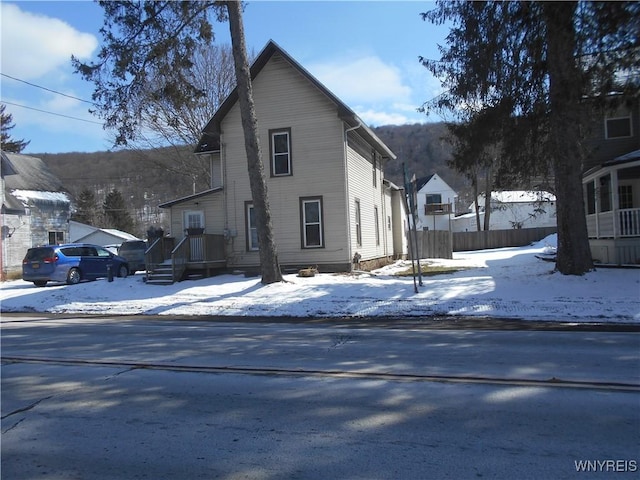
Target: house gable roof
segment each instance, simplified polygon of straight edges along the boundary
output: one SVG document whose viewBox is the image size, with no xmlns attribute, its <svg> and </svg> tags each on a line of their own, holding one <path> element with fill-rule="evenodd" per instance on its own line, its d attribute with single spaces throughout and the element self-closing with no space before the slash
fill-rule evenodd
<svg viewBox="0 0 640 480">
<path fill-rule="evenodd" d="M 41 159 L 31 156 L 13 153 L 1 152 L 1 159 L 2 177 L 4 181 L 4 192 L 2 208 L 2 213 L 22 213 L 30 201 L 71 204 L 69 198 L 65 192 L 62 183 L 51 171 Z"/>
<path fill-rule="evenodd" d="M 326 97 L 336 106 L 339 118 L 345 122 L 350 128 L 356 127 L 360 135 L 375 148 L 376 148 L 383 157 L 395 159 L 395 155 L 359 117 L 344 103 L 271 39 L 257 57 L 250 68 L 251 80 L 255 79 L 274 55 L 279 55 L 283 58 L 321 93 Z M 220 147 L 220 138 L 221 122 L 238 100 L 238 91 L 237 86 L 222 104 L 204 129 L 200 140 L 194 153 L 204 153 L 218 151 Z"/>
<path fill-rule="evenodd" d="M 182 203 L 188 202 L 219 192 L 223 191 L 223 187 L 218 187 L 211 189 L 191 195 L 160 204 L 157 206 L 160 208 L 169 208 Z"/>
<path fill-rule="evenodd" d="M 439 181 L 443 183 L 449 190 L 453 191 L 453 189 L 440 177 L 436 174 L 435 173 L 433 174 L 416 179 L 416 191 L 419 192 L 434 178 L 439 179 Z M 423 193 L 427 193 L 429 192 L 425 192 Z"/>
<path fill-rule="evenodd" d="M 19 154 L 2 152 L 2 156 L 6 158 L 15 172 L 15 175 L 9 175 L 5 177 L 5 184 L 7 189 L 12 190 L 41 191 L 44 192 L 63 192 L 64 190 L 62 182 L 53 173 L 40 158 Z"/>
<path fill-rule="evenodd" d="M 434 174 L 432 174 L 427 176 L 416 179 L 416 191 L 420 192 L 419 191 L 433 178 Z"/>
</svg>

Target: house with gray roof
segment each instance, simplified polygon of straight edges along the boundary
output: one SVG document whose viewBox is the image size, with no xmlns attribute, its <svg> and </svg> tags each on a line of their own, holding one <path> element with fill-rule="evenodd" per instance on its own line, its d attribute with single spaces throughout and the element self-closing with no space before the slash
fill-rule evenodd
<svg viewBox="0 0 640 480">
<path fill-rule="evenodd" d="M 1 157 L 2 198 L 0 248 L 2 260 L 1 270 L 3 280 L 10 274 L 18 274 L 27 249 L 38 245 L 62 243 L 69 241 L 69 222 L 71 210 L 71 200 L 69 194 L 65 192 L 62 183 L 51 171 L 41 159 L 32 156 L 12 153 L 2 152 Z"/>
</svg>

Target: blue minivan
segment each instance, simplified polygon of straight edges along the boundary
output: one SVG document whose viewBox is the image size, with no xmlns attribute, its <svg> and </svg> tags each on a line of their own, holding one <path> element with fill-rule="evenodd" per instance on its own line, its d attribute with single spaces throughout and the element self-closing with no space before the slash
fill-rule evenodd
<svg viewBox="0 0 640 480">
<path fill-rule="evenodd" d="M 50 245 L 30 248 L 27 252 L 22 264 L 22 278 L 26 281 L 33 282 L 36 286 L 43 287 L 50 281 L 57 282 L 65 282 L 69 284 L 76 284 L 83 280 L 93 280 L 111 275 L 125 278 L 129 272 L 129 267 L 126 259 L 112 253 L 99 245 L 83 244 Z"/>
</svg>

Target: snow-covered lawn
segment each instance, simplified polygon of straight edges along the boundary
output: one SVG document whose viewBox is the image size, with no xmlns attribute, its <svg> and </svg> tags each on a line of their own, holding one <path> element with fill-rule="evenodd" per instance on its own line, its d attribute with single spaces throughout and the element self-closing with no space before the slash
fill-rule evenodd
<svg viewBox="0 0 640 480">
<path fill-rule="evenodd" d="M 246 278 L 242 275 L 225 275 L 194 281 L 186 281 L 167 286 L 145 285 L 142 274 L 112 281 L 102 280 L 72 286 L 51 284 L 42 289 L 21 280 L 4 282 L 0 291 L 1 312 L 47 312 L 56 313 L 226 316 L 360 317 L 365 316 L 420 317 L 438 315 L 482 316 L 578 322 L 640 323 L 640 269 L 600 269 L 579 277 L 552 273 L 554 264 L 537 259 L 535 255 L 556 241 L 554 235 L 534 245 L 526 247 L 455 253 L 453 260 L 434 259 L 422 261 L 447 266 L 472 267 L 450 274 L 424 277 L 418 293 L 414 293 L 413 277 L 394 277 L 393 272 L 407 268 L 410 262 L 400 262 L 368 274 L 321 274 L 308 278 L 286 275 L 285 282 L 263 286 L 259 277 Z"/>
</svg>

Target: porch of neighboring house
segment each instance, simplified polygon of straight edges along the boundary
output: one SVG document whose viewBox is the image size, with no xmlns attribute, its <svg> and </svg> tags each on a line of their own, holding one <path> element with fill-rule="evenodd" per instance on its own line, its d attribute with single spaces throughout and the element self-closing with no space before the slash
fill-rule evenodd
<svg viewBox="0 0 640 480">
<path fill-rule="evenodd" d="M 161 237 L 152 242 L 145 254 L 147 268 L 146 283 L 151 284 L 169 285 L 182 280 L 209 277 L 226 268 L 225 245 L 224 235 L 206 234 L 199 228 L 197 232 L 189 232 L 176 244 L 175 237 Z"/>
<path fill-rule="evenodd" d="M 588 233 L 592 256 L 595 264 L 640 267 L 640 150 L 615 159 L 587 172 L 583 178 Z"/>
</svg>

